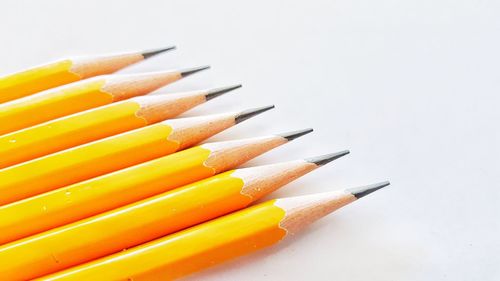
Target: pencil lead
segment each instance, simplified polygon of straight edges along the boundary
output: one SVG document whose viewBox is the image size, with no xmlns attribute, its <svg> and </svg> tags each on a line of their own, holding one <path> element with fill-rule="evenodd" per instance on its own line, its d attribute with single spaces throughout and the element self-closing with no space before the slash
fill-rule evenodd
<svg viewBox="0 0 500 281">
<path fill-rule="evenodd" d="M 235 123 L 237 124 L 242 122 L 248 119 L 267 111 L 272 109 L 276 106 L 273 105 L 268 106 L 250 109 L 240 112 L 235 118 Z"/>
<path fill-rule="evenodd" d="M 338 152 L 315 157 L 310 158 L 306 158 L 305 161 L 315 164 L 318 166 L 322 166 L 328 163 L 344 156 L 350 153 L 350 151 L 348 150 Z"/>
<path fill-rule="evenodd" d="M 150 50 L 146 51 L 143 52 L 142 55 L 144 58 L 145 59 L 147 59 L 154 56 L 168 51 L 175 50 L 176 48 L 176 46 L 172 46 L 164 48 Z"/>
<path fill-rule="evenodd" d="M 237 84 L 239 85 L 235 85 L 226 87 L 217 88 L 209 90 L 205 96 L 205 98 L 207 101 L 217 97 L 226 93 L 242 87 L 242 85 L 241 84 Z"/>
<path fill-rule="evenodd" d="M 310 133 L 314 130 L 311 128 L 307 128 L 309 129 L 305 129 L 291 132 L 279 134 L 278 135 L 288 140 L 289 141 L 291 141 L 297 138 Z"/>
<path fill-rule="evenodd" d="M 353 195 L 358 199 L 359 199 L 371 193 L 389 185 L 391 183 L 387 181 L 384 182 L 382 182 L 366 186 L 357 187 L 348 189 L 346 190 L 349 192 Z"/>
<path fill-rule="evenodd" d="M 181 70 L 181 75 L 182 77 L 186 77 L 193 74 L 210 68 L 210 66 L 200 66 L 202 67 L 188 68 L 190 69 Z"/>
</svg>

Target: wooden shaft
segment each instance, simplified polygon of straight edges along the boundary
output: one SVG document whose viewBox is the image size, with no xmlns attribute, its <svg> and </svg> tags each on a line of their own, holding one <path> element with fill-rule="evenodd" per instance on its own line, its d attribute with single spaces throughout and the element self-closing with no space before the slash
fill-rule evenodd
<svg viewBox="0 0 500 281">
<path fill-rule="evenodd" d="M 285 216 L 280 223 L 280 227 L 286 230 L 288 234 L 294 234 L 301 230 L 306 226 L 315 221 L 340 208 L 358 199 L 348 191 L 337 191 L 332 192 L 287 198 L 277 199 L 274 204 L 285 211 Z"/>
<path fill-rule="evenodd" d="M 150 124 L 165 120 L 169 118 L 174 117 L 207 101 L 206 96 L 207 90 L 203 90 L 201 91 L 196 91 L 184 93 L 155 95 L 133 98 L 132 100 L 136 102 L 140 105 L 140 109 L 137 111 L 136 115 L 146 120 Z"/>
<path fill-rule="evenodd" d="M 205 166 L 213 168 L 216 173 L 230 169 L 232 167 L 236 167 L 263 153 L 264 152 L 288 142 L 286 138 L 275 136 L 268 136 L 259 138 L 238 140 L 234 141 L 215 143 L 202 144 L 201 147 L 211 151 L 210 155 L 205 162 Z"/>
<path fill-rule="evenodd" d="M 179 143 L 179 150 L 182 150 L 192 146 L 226 129 L 236 125 L 235 120 L 237 113 L 231 113 L 227 114 L 221 114 L 199 117 L 186 118 L 172 119 L 161 122 L 173 128 L 172 132 L 167 139 Z M 203 120 L 203 122 L 199 121 Z"/>
<path fill-rule="evenodd" d="M 183 77 L 180 71 L 177 70 L 171 71 L 153 72 L 141 74 L 118 75 L 108 76 L 105 83 L 102 88 L 103 91 L 112 95 L 113 97 L 113 101 L 123 100 L 131 97 L 144 95 L 176 81 L 181 79 Z"/>
<path fill-rule="evenodd" d="M 255 201 L 296 179 L 318 168 L 318 166 L 303 160 L 299 160 L 282 163 L 236 170 L 232 176 L 242 178 L 245 184 L 241 192 L 246 195 L 252 197 L 254 201 Z"/>
<path fill-rule="evenodd" d="M 69 71 L 78 75 L 81 80 L 100 75 L 110 74 L 126 67 L 144 60 L 143 52 L 132 52 L 130 53 L 126 53 L 103 56 L 85 57 L 76 58 L 72 59 L 72 65 Z"/>
</svg>

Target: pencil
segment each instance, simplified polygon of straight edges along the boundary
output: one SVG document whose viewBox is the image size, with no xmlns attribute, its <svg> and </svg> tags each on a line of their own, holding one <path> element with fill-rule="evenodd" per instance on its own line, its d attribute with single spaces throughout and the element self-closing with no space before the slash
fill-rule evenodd
<svg viewBox="0 0 500 281">
<path fill-rule="evenodd" d="M 314 158 L 312 161 L 308 159 L 230 171 L 139 202 L 80 221 L 11 243 L 0 248 L 0 263 L 3 264 L 0 274 L 15 279 L 30 279 L 51 273 L 123 250 L 220 216 L 246 207 L 256 200 L 328 162 L 346 155 L 347 151 Z"/>
<path fill-rule="evenodd" d="M 198 68 L 137 74 L 121 75 L 112 75 L 100 76 L 45 91 L 23 98 L 0 104 L 0 135 L 12 132 L 58 118 L 130 98 L 131 97 L 144 95 L 189 75 L 208 68 L 208 66 Z"/>
<path fill-rule="evenodd" d="M 173 280 L 240 256 L 245 255 L 274 244 L 299 231 L 312 222 L 364 196 L 389 184 L 387 181 L 369 186 L 317 194 L 272 200 L 196 226 L 156 240 L 140 246 L 38 279 L 47 281 L 78 280 L 92 280 L 96 281 L 113 280 Z"/>
<path fill-rule="evenodd" d="M 162 193 L 234 168 L 257 156 L 311 131 L 311 129 L 291 133 L 230 141 L 207 143 L 105 175 L 48 192 L 48 190 L 37 191 L 46 193 L 7 205 L 0 206 L 2 225 L 1 233 L 19 233 L 40 231 L 70 223 Z M 20 229 L 15 232 L 7 227 L 14 224 Z M 15 221 L 25 221 L 30 224 L 20 224 Z"/>
<path fill-rule="evenodd" d="M 18 190 L 34 189 L 38 191 L 57 188 L 65 186 L 167 155 L 186 148 L 223 130 L 271 108 L 266 107 L 239 112 L 171 120 L 82 146 L 8 168 L 0 171 L 0 194 L 7 194 L 11 191 Z M 42 211 L 37 217 L 27 202 L 0 207 L 0 245 L 9 242 L 58 226 L 50 217 L 46 217 Z"/>
<path fill-rule="evenodd" d="M 35 93 L 95 76 L 112 73 L 132 64 L 139 62 L 158 54 L 175 49 L 175 47 L 171 47 L 146 51 L 126 53 L 69 59 L 64 59 L 39 66 L 30 68 L 26 70 L 5 76 L 0 78 L 0 103 L 6 102 L 34 94 Z"/>
<path fill-rule="evenodd" d="M 0 168 L 4 168 L 79 145 L 141 127 L 174 117 L 198 105 L 239 87 L 239 85 L 229 87 L 175 94 L 167 94 L 138 97 L 61 118 L 8 134 L 0 137 Z"/>
</svg>

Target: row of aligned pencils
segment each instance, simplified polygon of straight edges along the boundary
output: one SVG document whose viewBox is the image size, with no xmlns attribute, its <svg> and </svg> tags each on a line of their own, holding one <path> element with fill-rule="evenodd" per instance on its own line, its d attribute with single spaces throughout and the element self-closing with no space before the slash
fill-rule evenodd
<svg viewBox="0 0 500 281">
<path fill-rule="evenodd" d="M 240 87 L 240 85 L 182 93 L 143 96 L 153 91 L 209 67 L 126 75 L 108 75 L 117 70 L 175 48 L 171 47 L 157 50 L 59 61 L 0 78 L 0 280 L 172 280 L 271 245 L 298 231 L 308 224 L 339 208 L 389 184 L 388 182 L 324 193 L 272 200 L 252 206 L 254 202 L 292 181 L 350 152 L 345 151 L 293 161 L 247 168 L 236 168 L 251 159 L 308 133 L 313 129 L 237 140 L 197 144 L 218 133 L 274 107 L 272 106 L 196 117 L 172 119 L 183 112 Z"/>
</svg>

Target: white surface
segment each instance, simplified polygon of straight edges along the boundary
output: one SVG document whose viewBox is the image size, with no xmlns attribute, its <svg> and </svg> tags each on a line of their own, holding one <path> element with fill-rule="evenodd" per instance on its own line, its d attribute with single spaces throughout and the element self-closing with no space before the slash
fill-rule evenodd
<svg viewBox="0 0 500 281">
<path fill-rule="evenodd" d="M 256 159 L 251 164 L 270 163 L 348 149 L 352 151 L 351 155 L 309 175 L 276 193 L 272 197 L 305 194 L 371 183 L 388 179 L 392 186 L 346 208 L 313 225 L 308 232 L 273 248 L 193 276 L 190 280 L 470 280 L 500 280 L 500 254 L 499 127 L 500 5 L 498 1 L 447 1 L 443 0 L 377 1 L 342 0 L 332 1 L 105 1 L 16 1 L 1 1 L 0 48 L 1 73 L 6 73 L 68 55 L 89 54 L 149 48 L 176 43 L 178 50 L 126 71 L 155 70 L 211 64 L 213 69 L 180 82 L 164 91 L 188 90 L 241 82 L 245 88 L 193 111 L 189 115 L 233 110 L 276 103 L 277 109 L 234 128 L 214 139 L 225 139 L 292 130 L 312 126 L 317 132 Z"/>
</svg>

